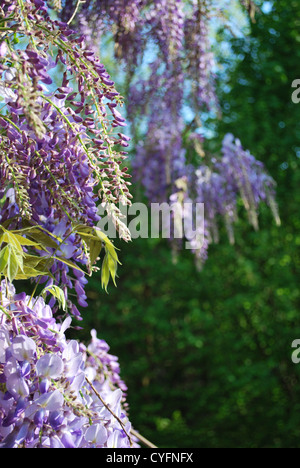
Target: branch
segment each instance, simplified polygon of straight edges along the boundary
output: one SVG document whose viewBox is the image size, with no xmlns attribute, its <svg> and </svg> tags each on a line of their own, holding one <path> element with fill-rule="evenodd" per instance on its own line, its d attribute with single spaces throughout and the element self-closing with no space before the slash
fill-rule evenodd
<svg viewBox="0 0 300 468">
<path fill-rule="evenodd" d="M 85 4 L 86 2 L 86 0 L 78 0 L 76 5 L 75 10 L 72 16 L 67 23 L 68 25 L 71 24 L 78 12 L 80 5 L 81 4 Z"/>
<path fill-rule="evenodd" d="M 113 412 L 110 408 L 105 402 L 101 396 L 86 376 L 86 380 L 96 395 L 100 400 L 105 407 L 116 419 L 118 421 L 129 440 L 131 448 L 133 444 L 131 437 L 127 432 L 125 428 L 124 424 Z M 157 448 L 157 447 L 144 437 L 134 430 L 132 428 L 130 432 L 132 436 L 136 438 L 147 447 L 150 448 Z"/>
<path fill-rule="evenodd" d="M 126 430 L 124 423 L 121 420 L 111 409 L 105 402 L 99 393 L 86 376 L 86 380 L 96 395 L 100 400 L 105 407 L 113 416 L 118 421 L 126 435 L 130 443 L 131 448 L 133 446 L 133 442 L 130 436 Z"/>
<path fill-rule="evenodd" d="M 149 448 L 157 448 L 157 447 L 145 438 L 139 434 L 139 433 L 132 429 L 131 429 L 130 433 L 131 431 L 132 436 L 136 437 L 139 441 Z"/>
</svg>

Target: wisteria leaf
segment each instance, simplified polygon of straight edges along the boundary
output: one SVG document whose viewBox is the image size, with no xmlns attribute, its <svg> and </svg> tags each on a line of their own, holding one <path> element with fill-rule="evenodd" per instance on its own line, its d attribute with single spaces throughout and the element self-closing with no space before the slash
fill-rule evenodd
<svg viewBox="0 0 300 468">
<path fill-rule="evenodd" d="M 61 262 L 65 264 L 71 268 L 75 269 L 84 273 L 85 273 L 78 265 L 62 257 L 60 257 L 52 256 L 53 259 Z"/>
<path fill-rule="evenodd" d="M 28 231 L 27 235 L 32 239 L 38 243 L 45 251 L 47 247 L 56 249 L 58 245 L 58 243 L 56 240 L 40 230 L 36 228 L 35 229 Z"/>
<path fill-rule="evenodd" d="M 120 262 L 118 258 L 118 255 L 117 255 L 115 247 L 114 248 L 113 244 L 107 244 L 106 247 L 106 249 L 115 262 L 120 264 Z"/>
<path fill-rule="evenodd" d="M 30 268 L 34 268 L 38 267 L 47 270 L 53 266 L 54 260 L 51 258 L 43 257 L 27 254 L 26 255 L 24 262 L 25 265 Z"/>
<path fill-rule="evenodd" d="M 12 283 L 16 277 L 18 273 L 19 270 L 23 271 L 23 261 L 22 257 L 18 255 L 18 252 L 13 248 L 9 244 L 9 257 L 7 267 L 7 276 L 10 282 Z"/>
<path fill-rule="evenodd" d="M 80 234 L 88 234 L 92 235 L 94 230 L 95 229 L 91 227 L 83 224 L 79 224 L 79 225 L 74 226 L 74 230 Z"/>
<path fill-rule="evenodd" d="M 22 246 L 30 246 L 35 247 L 41 250 L 47 251 L 44 246 L 39 243 L 36 242 L 19 235 L 20 234 L 14 234 L 15 239 L 17 239 Z"/>
<path fill-rule="evenodd" d="M 22 255 L 24 254 L 22 247 L 16 235 L 11 232 L 6 230 L 3 227 L 4 233 L 0 239 L 0 243 L 6 243 L 12 246 Z"/>
<path fill-rule="evenodd" d="M 19 234 L 24 233 L 25 233 L 36 241 L 43 245 L 49 246 L 48 245 L 47 243 L 51 243 L 50 247 L 56 248 L 57 247 L 59 243 L 63 243 L 63 239 L 50 232 L 46 229 L 43 227 L 39 225 L 31 225 L 30 222 L 23 221 L 23 223 L 26 227 L 17 231 L 13 231 Z"/>
<path fill-rule="evenodd" d="M 98 229 L 95 229 L 94 231 L 97 237 L 102 240 L 105 244 L 111 244 L 113 247 L 113 245 L 109 239 L 103 232 Z"/>
<path fill-rule="evenodd" d="M 91 265 L 93 265 L 96 261 L 100 254 L 102 249 L 102 242 L 96 240 L 91 240 L 90 245 L 90 257 Z"/>
<path fill-rule="evenodd" d="M 98 229 L 95 229 L 96 236 L 105 244 L 105 247 L 108 251 L 112 257 L 116 262 L 120 263 L 117 255 L 115 246 L 113 244 L 110 240 L 103 232 Z"/>
<path fill-rule="evenodd" d="M 2 274 L 5 270 L 7 266 L 9 258 L 9 247 L 7 244 L 0 252 L 0 274 Z"/>
<path fill-rule="evenodd" d="M 109 283 L 110 273 L 108 260 L 108 256 L 107 254 L 104 258 L 102 266 L 101 275 L 102 286 L 106 291 L 107 293 L 107 288 Z"/>
<path fill-rule="evenodd" d="M 117 266 L 117 262 L 110 256 L 112 255 L 107 255 L 108 259 L 107 258 L 109 271 L 115 285 L 116 286 L 117 286 L 116 284 Z"/>
<path fill-rule="evenodd" d="M 20 271 L 18 272 L 15 278 L 15 280 L 28 280 L 28 279 L 40 276 L 49 275 L 49 272 L 47 272 L 35 269 L 30 267 L 24 266 L 23 271 L 24 272 Z"/>
<path fill-rule="evenodd" d="M 59 304 L 61 308 L 65 311 L 67 310 L 67 305 L 65 295 L 62 289 L 55 285 L 45 287 L 41 294 L 44 299 L 45 299 L 47 293 L 49 293 L 53 295 L 58 301 Z"/>
</svg>

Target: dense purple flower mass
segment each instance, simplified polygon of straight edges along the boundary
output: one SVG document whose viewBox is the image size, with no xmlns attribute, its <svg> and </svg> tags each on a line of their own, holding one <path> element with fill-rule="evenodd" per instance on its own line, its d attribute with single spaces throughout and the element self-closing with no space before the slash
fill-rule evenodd
<svg viewBox="0 0 300 468">
<path fill-rule="evenodd" d="M 176 191 L 171 196 L 172 201 L 178 201 L 204 204 L 205 215 L 204 230 L 202 234 L 204 243 L 201 249 L 192 249 L 200 265 L 204 263 L 207 258 L 207 251 L 211 243 L 219 241 L 219 226 L 220 221 L 224 222 L 230 242 L 234 244 L 234 225 L 238 219 L 238 202 L 240 198 L 248 215 L 250 223 L 256 231 L 259 226 L 259 208 L 261 203 L 267 203 L 273 214 L 276 223 L 280 226 L 280 219 L 275 199 L 276 193 L 276 183 L 266 172 L 264 165 L 242 147 L 241 142 L 229 133 L 223 140 L 222 156 L 212 158 L 209 165 L 202 163 L 199 167 L 186 166 L 186 171 L 184 176 L 176 182 Z"/>
<path fill-rule="evenodd" d="M 12 2 L 3 12 L 3 16 L 12 12 L 11 27 L 13 31 L 17 23 L 19 33 L 25 35 L 29 33 L 31 38 L 25 50 L 11 47 L 4 50 L 0 58 L 0 68 L 5 88 L 8 113 L 1 118 L 3 152 L 10 151 L 7 157 L 0 160 L 4 187 L 10 183 L 19 184 L 23 191 L 15 190 L 20 210 L 32 212 L 33 219 L 37 221 L 40 213 L 35 213 L 36 194 L 22 193 L 28 187 L 29 191 L 42 184 L 47 184 L 40 212 L 45 208 L 54 210 L 58 218 L 67 215 L 71 220 L 75 217 L 80 221 L 94 223 L 96 219 L 95 198 L 108 204 L 123 202 L 127 203 L 128 183 L 120 165 L 125 158 L 124 152 L 116 151 L 116 147 L 129 146 L 123 137 L 115 134 L 114 129 L 126 126 L 125 121 L 118 109 L 123 100 L 115 89 L 114 83 L 97 56 L 85 46 L 85 38 L 76 34 L 66 24 L 50 20 L 45 8 L 30 1 L 25 3 L 21 16 L 17 8 L 17 2 Z M 63 70 L 61 82 L 54 92 L 46 91 L 53 86 L 50 70 L 58 66 Z M 20 152 L 22 165 L 16 170 L 16 151 Z M 98 189 L 98 196 L 92 194 L 95 184 Z"/>
<path fill-rule="evenodd" d="M 1 288 L 0 332 L 0 448 L 104 448 L 137 446 L 133 438 L 129 436 L 131 427 L 126 411 L 126 386 L 119 376 L 120 370 L 117 358 L 109 354 L 109 348 L 106 342 L 97 338 L 96 332 L 92 330 L 92 339 L 87 347 L 73 340 L 67 340 L 65 334 L 72 321 L 68 317 L 60 326 L 54 318 L 51 309 L 41 298 L 32 300 L 25 294 L 16 295 L 13 287 L 2 281 Z M 95 389 L 109 407 L 110 412 L 95 392 Z"/>
<path fill-rule="evenodd" d="M 122 167 L 129 138 L 119 131 L 127 125 L 121 113 L 122 98 L 115 88 L 114 83 L 97 56 L 87 48 L 84 36 L 76 34 L 67 24 L 50 19 L 45 2 L 24 1 L 20 10 L 17 1 L 4 2 L 0 11 L 0 20 L 6 20 L 7 29 L 1 42 L 0 71 L 2 82 L 0 93 L 5 101 L 5 110 L 0 117 L 0 182 L 0 222 L 10 228 L 19 229 L 25 226 L 24 221 L 40 226 L 63 241 L 57 241 L 57 248 L 49 249 L 48 254 L 56 253 L 63 260 L 72 260 L 91 273 L 87 247 L 76 233 L 76 225 L 95 226 L 100 219 L 97 213 L 97 205 L 104 204 L 120 233 L 128 241 L 129 236 L 115 207 L 119 204 L 130 204 L 127 169 Z M 48 281 L 47 286 L 54 283 L 63 289 L 68 306 L 72 313 L 80 318 L 77 307 L 70 298 L 68 291 L 75 290 L 79 306 L 87 307 L 84 289 L 86 279 L 81 275 L 74 278 L 73 270 L 63 262 L 56 260 L 51 268 L 52 277 Z M 18 47 L 13 38 L 16 27 L 21 38 L 27 42 L 26 47 Z M 46 282 L 47 278 L 38 278 L 39 284 Z M 54 85 L 53 73 L 59 83 Z"/>
</svg>

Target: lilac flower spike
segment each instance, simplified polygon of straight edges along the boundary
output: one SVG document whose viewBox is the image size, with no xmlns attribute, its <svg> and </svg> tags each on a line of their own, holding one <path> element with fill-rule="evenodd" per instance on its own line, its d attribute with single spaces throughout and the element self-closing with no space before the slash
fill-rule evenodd
<svg viewBox="0 0 300 468">
<path fill-rule="evenodd" d="M 9 3 L 5 0 L 0 9 L 0 15 L 4 17 L 8 31 L 0 42 L 0 73 L 2 77 L 0 93 L 5 98 L 6 108 L 0 119 L 1 143 L 0 168 L 0 220 L 1 224 L 13 219 L 13 224 L 8 223 L 7 228 L 23 228 L 23 218 L 35 225 L 39 225 L 55 236 L 63 239 L 58 248 L 52 247 L 41 255 L 46 256 L 55 252 L 57 258 L 51 267 L 52 281 L 64 291 L 66 306 L 80 320 L 80 313 L 68 292 L 75 287 L 77 295 L 77 306 L 88 307 L 84 290 L 86 278 L 80 278 L 75 282 L 72 269 L 64 262 L 70 260 L 90 269 L 88 253 L 84 244 L 74 230 L 74 225 L 95 226 L 100 219 L 97 213 L 97 205 L 104 203 L 108 212 L 113 218 L 121 234 L 125 233 L 120 215 L 114 208 L 118 203 L 131 204 L 130 199 L 128 175 L 123 171 L 124 151 L 117 150 L 118 146 L 128 147 L 129 137 L 116 135 L 127 124 L 122 113 L 123 100 L 100 60 L 87 46 L 84 37 L 80 37 L 66 23 L 52 20 L 49 15 L 48 2 L 29 0 L 13 0 Z M 25 48 L 14 47 L 14 32 L 17 27 L 20 37 L 31 39 Z M 64 70 L 60 75 L 57 87 L 52 83 L 51 72 L 61 64 Z M 47 281 L 49 287 L 49 278 L 40 277 L 36 279 L 41 284 Z M 52 298 L 53 306 L 56 299 Z"/>
<path fill-rule="evenodd" d="M 0 448 L 55 448 L 106 448 L 112 445 L 129 448 L 131 442 L 123 431 L 118 419 L 129 429 L 126 411 L 126 387 L 120 378 L 117 358 L 109 354 L 109 347 L 106 342 L 97 338 L 95 330 L 92 331 L 92 340 L 87 348 L 74 340 L 68 341 L 65 336 L 65 331 L 70 325 L 70 318 L 61 324 L 57 323 L 46 305 L 41 298 L 33 308 L 28 307 L 29 296 L 16 294 L 10 286 L 10 296 L 3 295 L 2 302 L 4 309 L 0 309 L 0 336 L 1 350 L 0 377 L 1 381 L 0 392 Z M 86 380 L 86 376 L 112 411 L 108 411 Z M 24 329 L 24 335 L 16 335 L 18 329 Z M 12 311 L 12 304 L 18 304 Z M 48 309 L 45 314 L 42 309 Z"/>
</svg>

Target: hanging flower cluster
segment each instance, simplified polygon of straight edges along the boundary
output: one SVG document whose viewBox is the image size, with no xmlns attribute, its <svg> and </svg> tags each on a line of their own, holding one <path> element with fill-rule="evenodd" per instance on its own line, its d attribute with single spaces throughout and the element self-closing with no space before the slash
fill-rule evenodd
<svg viewBox="0 0 300 468">
<path fill-rule="evenodd" d="M 86 47 L 84 36 L 79 36 L 66 24 L 50 19 L 46 3 L 40 0 L 30 1 L 16 0 L 3 3 L 0 9 L 0 25 L 1 43 L 0 56 L 1 92 L 6 104 L 0 119 L 0 175 L 1 179 L 0 196 L 1 204 L 0 221 L 8 227 L 19 229 L 25 226 L 24 221 L 41 226 L 56 237 L 63 240 L 54 247 L 62 261 L 54 261 L 48 286 L 54 282 L 62 287 L 73 314 L 79 317 L 79 312 L 68 296 L 68 289 L 75 289 L 79 305 L 83 307 L 88 306 L 83 290 L 86 279 L 82 276 L 74 278 L 72 270 L 63 260 L 71 259 L 86 267 L 91 274 L 92 267 L 86 242 L 78 235 L 76 225 L 95 226 L 100 219 L 97 213 L 97 204 L 103 203 L 121 235 L 127 242 L 131 237 L 123 223 L 118 205 L 130 203 L 129 182 L 126 168 L 122 164 L 126 156 L 129 138 L 120 131 L 127 125 L 119 110 L 123 102 L 122 98 L 115 88 L 114 83 L 97 56 Z"/>
<path fill-rule="evenodd" d="M 234 225 L 238 219 L 238 202 L 241 198 L 249 219 L 249 222 L 256 231 L 259 227 L 259 208 L 261 203 L 265 203 L 270 207 L 277 225 L 281 223 L 276 202 L 276 183 L 266 172 L 264 165 L 253 157 L 250 152 L 243 149 L 240 141 L 228 133 L 223 140 L 222 157 L 212 157 L 209 165 L 203 163 L 195 169 L 195 166 L 189 166 L 184 176 L 176 181 L 176 191 L 170 197 L 171 202 L 182 204 L 183 215 L 192 218 L 185 225 L 192 225 L 196 215 L 195 211 L 197 203 L 204 204 L 205 213 L 204 230 L 195 235 L 192 239 L 192 248 L 198 261 L 199 267 L 207 260 L 209 244 L 219 242 L 219 226 L 220 220 L 224 221 L 230 242 L 234 244 L 235 240 L 234 231 Z M 184 210 L 184 202 L 194 205 L 194 211 Z M 197 241 L 200 235 L 203 243 L 201 248 L 197 247 Z M 199 135 L 193 135 L 192 139 L 199 143 Z"/>
<path fill-rule="evenodd" d="M 205 122 L 202 115 L 220 113 L 215 88 L 217 67 L 212 44 L 211 21 L 216 20 L 225 27 L 227 23 L 225 11 L 229 3 L 224 1 L 222 5 L 214 0 L 134 0 L 126 1 L 94 0 L 80 4 L 80 14 L 74 20 L 77 26 L 87 33 L 92 47 L 99 50 L 103 36 L 110 35 L 114 37 L 116 58 L 126 65 L 128 93 L 127 110 L 135 145 L 132 163 L 134 180 L 141 183 L 149 202 L 173 202 L 180 199 L 193 203 L 205 203 L 205 241 L 202 249 L 196 249 L 196 256 L 204 261 L 207 257 L 207 250 L 210 243 L 218 240 L 218 217 L 223 216 L 232 243 L 234 238 L 233 225 L 237 217 L 237 199 L 241 196 L 251 224 L 257 230 L 259 203 L 266 202 L 270 205 L 278 224 L 279 220 L 275 200 L 274 181 L 268 176 L 262 164 L 242 148 L 240 142 L 229 136 L 224 139 L 223 156 L 207 157 L 204 151 L 203 126 Z M 241 7 L 247 10 L 253 20 L 257 9 L 253 1 L 240 0 Z M 63 2 L 61 13 L 62 18 L 69 18 L 76 1 Z M 184 179 L 185 194 L 178 188 Z"/>
<path fill-rule="evenodd" d="M 1 20 L 5 25 L 5 33 L 2 38 L 1 71 L 4 77 L 5 88 L 13 95 L 8 100 L 10 114 L 5 120 L 4 128 L 8 134 L 8 143 L 5 138 L 3 144 L 14 142 L 20 146 L 19 150 L 24 151 L 24 162 L 31 163 L 30 169 L 37 169 L 41 166 L 34 166 L 34 160 L 44 159 L 46 152 L 51 154 L 51 160 L 56 161 L 55 167 L 49 167 L 53 171 L 52 186 L 55 190 L 54 180 L 61 186 L 60 195 L 65 204 L 66 211 L 71 210 L 70 215 L 78 215 L 86 206 L 94 206 L 84 192 L 84 183 L 93 173 L 94 177 L 89 183 L 89 193 L 95 182 L 99 189 L 99 199 L 109 205 L 121 201 L 127 202 L 128 184 L 120 165 L 124 157 L 123 151 L 116 151 L 116 147 L 129 145 L 122 135 L 113 133 L 114 128 L 127 126 L 117 107 L 122 104 L 122 98 L 114 87 L 114 83 L 99 60 L 85 45 L 85 37 L 79 36 L 65 24 L 50 20 L 44 2 L 22 2 L 22 9 L 18 8 L 18 1 L 6 3 L 10 5 L 3 10 Z M 17 30 L 21 37 L 29 38 L 26 49 L 13 47 L 12 33 Z M 50 70 L 59 66 L 63 72 L 61 81 L 54 91 L 50 91 L 53 86 Z M 29 141 L 22 139 L 22 132 L 26 132 L 28 140 L 37 137 L 36 147 Z M 95 216 L 92 210 L 82 219 L 94 222 Z M 59 217 L 61 207 L 56 200 L 56 210 Z M 71 173 L 75 157 L 79 161 Z M 24 167 L 24 177 L 30 177 Z M 45 89 L 45 85 L 49 87 L 49 93 Z M 10 77 L 6 77 L 8 69 Z M 13 170 L 13 157 L 11 165 Z"/>
<path fill-rule="evenodd" d="M 104 341 L 97 338 L 95 330 L 92 331 L 92 340 L 87 347 L 74 340 L 67 340 L 65 334 L 71 323 L 71 319 L 67 318 L 61 325 L 56 322 L 51 309 L 42 298 L 32 299 L 24 293 L 16 294 L 13 286 L 2 281 L 1 290 L 0 331 L 0 448 L 111 448 L 115 447 L 124 448 L 137 447 L 136 440 L 130 433 L 132 427 L 127 417 L 125 398 L 127 389 L 119 374 L 120 370 L 117 358 L 109 354 L 109 347 Z"/>
</svg>

